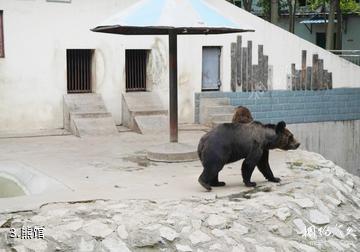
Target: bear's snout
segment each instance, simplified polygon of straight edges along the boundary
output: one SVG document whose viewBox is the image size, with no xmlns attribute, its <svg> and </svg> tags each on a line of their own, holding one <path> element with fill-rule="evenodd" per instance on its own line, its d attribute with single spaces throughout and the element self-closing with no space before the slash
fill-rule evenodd
<svg viewBox="0 0 360 252">
<path fill-rule="evenodd" d="M 297 149 L 300 145 L 300 143 L 296 143 L 295 145 L 295 149 Z"/>
</svg>

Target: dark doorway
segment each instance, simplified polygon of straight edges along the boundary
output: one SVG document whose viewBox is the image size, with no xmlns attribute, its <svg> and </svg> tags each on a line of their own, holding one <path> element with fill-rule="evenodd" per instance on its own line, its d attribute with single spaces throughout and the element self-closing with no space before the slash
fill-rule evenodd
<svg viewBox="0 0 360 252">
<path fill-rule="evenodd" d="M 148 54 L 149 50 L 134 50 L 130 49 L 132 50 L 126 50 L 126 60 L 125 64 L 126 72 L 126 92 L 139 91 L 146 91 L 147 86 L 146 83 L 146 77 L 147 69 L 146 69 Z"/>
<path fill-rule="evenodd" d="M 91 62 L 93 50 L 89 49 L 67 49 L 67 89 L 68 93 L 92 93 L 91 80 Z"/>
<path fill-rule="evenodd" d="M 316 35 L 316 45 L 325 49 L 326 47 L 326 33 L 321 33 L 317 32 Z M 336 39 L 336 33 L 334 33 L 333 38 L 333 44 L 335 47 Z M 331 48 L 332 51 L 335 48 Z"/>
<path fill-rule="evenodd" d="M 202 90 L 205 91 L 212 91 L 219 90 L 221 84 L 220 75 L 220 63 L 221 51 L 221 47 L 203 47 L 202 56 Z"/>
</svg>

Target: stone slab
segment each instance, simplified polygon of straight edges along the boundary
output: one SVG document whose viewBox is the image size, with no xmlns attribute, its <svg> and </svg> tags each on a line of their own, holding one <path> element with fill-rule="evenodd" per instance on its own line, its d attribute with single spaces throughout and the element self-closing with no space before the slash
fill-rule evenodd
<svg viewBox="0 0 360 252">
<path fill-rule="evenodd" d="M 147 157 L 149 160 L 163 162 L 182 162 L 198 160 L 198 157 L 196 147 L 192 145 L 181 143 L 167 143 L 165 144 L 158 145 L 152 147 L 147 150 Z"/>
</svg>

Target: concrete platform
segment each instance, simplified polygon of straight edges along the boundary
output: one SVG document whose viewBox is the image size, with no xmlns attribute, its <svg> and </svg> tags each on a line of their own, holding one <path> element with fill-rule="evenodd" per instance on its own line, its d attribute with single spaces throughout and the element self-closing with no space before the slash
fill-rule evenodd
<svg viewBox="0 0 360 252">
<path fill-rule="evenodd" d="M 199 160 L 188 162 L 172 163 L 154 162 L 147 159 L 146 152 L 157 143 L 166 145 L 168 141 L 168 135 L 143 135 L 132 132 L 123 132 L 111 137 L 93 137 L 79 138 L 72 135 L 51 137 L 21 138 L 0 139 L 0 164 L 11 162 L 16 162 L 39 172 L 50 179 L 55 180 L 63 186 L 44 190 L 35 194 L 17 197 L 0 199 L 0 213 L 4 212 L 28 209 L 33 209 L 50 202 L 73 201 L 99 199 L 112 199 L 116 200 L 123 199 L 172 200 L 195 197 L 211 197 L 222 196 L 249 190 L 242 184 L 241 171 L 241 161 L 232 164 L 226 165 L 220 174 L 220 179 L 228 183 L 225 187 L 215 188 L 209 193 L 196 182 L 203 169 Z M 273 168 L 274 173 L 282 178 L 285 184 L 292 179 L 290 170 L 286 168 L 285 159 L 286 152 L 272 151 L 270 155 L 270 164 Z M 193 146 L 197 146 L 199 140 L 205 131 L 179 131 L 179 142 Z M 252 179 L 260 185 L 269 184 L 256 168 Z"/>
<path fill-rule="evenodd" d="M 169 130 L 169 120 L 168 116 L 164 115 L 145 115 L 141 116 L 135 116 L 134 121 L 135 119 L 135 124 L 136 126 L 142 134 L 165 134 L 170 131 Z"/>
<path fill-rule="evenodd" d="M 158 145 L 152 147 L 147 150 L 147 157 L 149 160 L 161 162 L 186 162 L 198 160 L 197 147 L 189 144 L 179 143 L 167 143 L 165 144 Z"/>
</svg>

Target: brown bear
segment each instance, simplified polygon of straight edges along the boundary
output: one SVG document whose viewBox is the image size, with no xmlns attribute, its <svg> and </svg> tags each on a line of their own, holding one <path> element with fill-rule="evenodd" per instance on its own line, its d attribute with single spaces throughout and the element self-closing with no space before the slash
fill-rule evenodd
<svg viewBox="0 0 360 252">
<path fill-rule="evenodd" d="M 249 109 L 245 107 L 242 106 L 238 106 L 236 109 L 232 119 L 233 124 L 234 123 L 249 123 L 253 121 L 253 118 Z"/>
<path fill-rule="evenodd" d="M 221 124 L 214 128 L 203 136 L 200 140 L 198 147 L 198 154 L 203 166 L 203 171 L 198 180 L 201 185 L 208 190 L 211 190 L 211 186 L 224 186 L 225 182 L 219 182 L 218 175 L 225 164 L 231 163 L 245 158 L 242 165 L 242 173 L 243 181 L 247 187 L 252 187 L 256 186 L 256 182 L 251 182 L 251 177 L 256 165 L 268 181 L 275 182 L 279 182 L 281 179 L 274 176 L 269 165 L 269 150 L 277 148 L 284 150 L 293 150 L 298 148 L 300 144 L 294 137 L 292 133 L 286 128 L 285 122 L 281 121 L 277 125 L 271 124 L 263 124 L 256 121 L 249 123 L 227 123 Z"/>
</svg>

